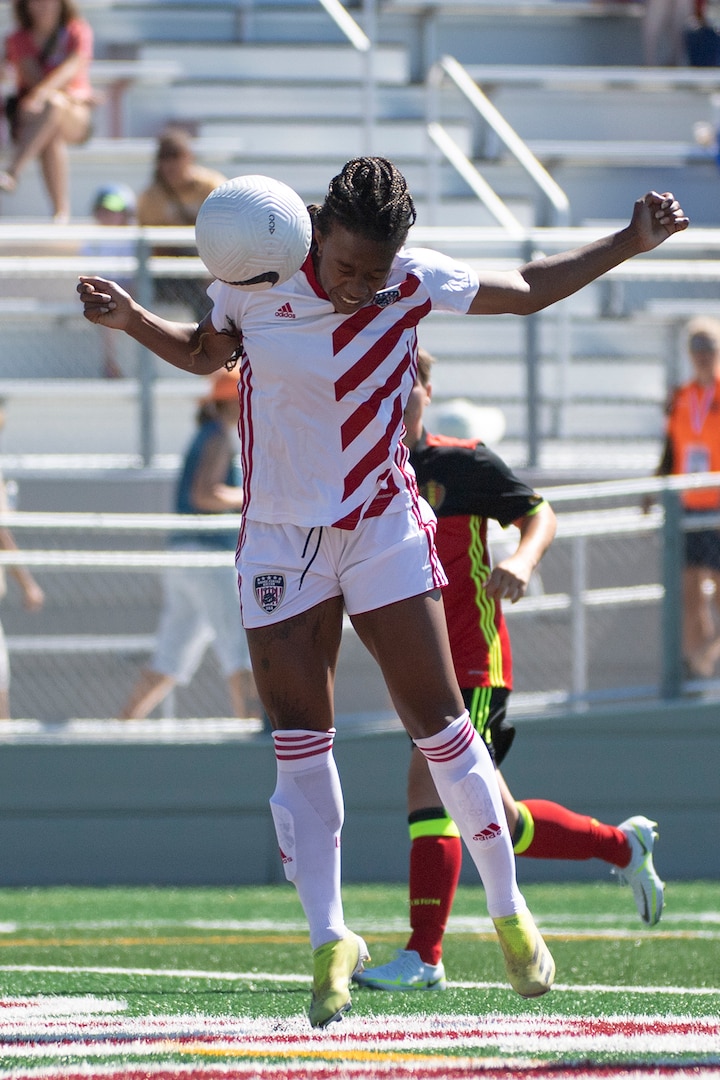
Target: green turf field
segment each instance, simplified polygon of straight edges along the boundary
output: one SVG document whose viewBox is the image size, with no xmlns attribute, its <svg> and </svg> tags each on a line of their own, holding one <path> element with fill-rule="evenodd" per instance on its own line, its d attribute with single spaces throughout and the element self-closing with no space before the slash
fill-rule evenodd
<svg viewBox="0 0 720 1080">
<path fill-rule="evenodd" d="M 75 888 L 0 890 L 0 1079 L 32 1077 L 289 1077 L 420 1077 L 553 1075 L 635 1075 L 720 1076 L 720 882 L 669 884 L 662 923 L 650 931 L 639 922 L 630 891 L 613 883 L 525 886 L 524 892 L 557 962 L 557 981 L 552 993 L 535 1002 L 522 1001 L 509 988 L 479 888 L 460 888 L 445 943 L 445 963 L 451 986 L 445 993 L 391 994 L 356 988 L 352 1014 L 323 1032 L 311 1032 L 306 1017 L 309 993 L 310 952 L 302 913 L 291 886 L 217 889 Z M 365 936 L 377 964 L 406 942 L 406 896 L 404 886 L 347 886 L 345 896 L 348 926 Z"/>
</svg>

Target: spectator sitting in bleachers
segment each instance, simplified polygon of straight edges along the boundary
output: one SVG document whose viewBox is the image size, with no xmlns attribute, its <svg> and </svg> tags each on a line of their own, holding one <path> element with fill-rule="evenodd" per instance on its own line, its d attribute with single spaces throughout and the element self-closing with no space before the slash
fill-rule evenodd
<svg viewBox="0 0 720 1080">
<path fill-rule="evenodd" d="M 193 226 L 200 207 L 211 191 L 227 178 L 223 175 L 196 162 L 189 133 L 181 128 L 168 128 L 158 138 L 153 179 L 149 187 L 140 194 L 138 202 L 138 223 L 142 226 Z M 205 281 L 189 278 L 160 277 L 155 279 L 155 300 L 167 303 L 181 303 L 190 307 L 196 320 L 200 321 L 212 306 L 205 292 L 210 280 Z M 156 250 L 156 255 L 197 255 L 196 248 L 163 248 Z"/>
<path fill-rule="evenodd" d="M 15 92 L 6 98 L 5 109 L 14 150 L 6 171 L 0 172 L 0 190 L 11 192 L 15 190 L 21 171 L 34 157 L 39 160 L 45 184 L 52 204 L 54 221 L 64 223 L 70 217 L 68 145 L 83 143 L 90 136 L 94 96 L 88 73 L 93 49 L 92 28 L 79 14 L 72 0 L 14 0 L 13 9 L 19 28 L 5 39 L 5 76 L 14 78 Z"/>
</svg>

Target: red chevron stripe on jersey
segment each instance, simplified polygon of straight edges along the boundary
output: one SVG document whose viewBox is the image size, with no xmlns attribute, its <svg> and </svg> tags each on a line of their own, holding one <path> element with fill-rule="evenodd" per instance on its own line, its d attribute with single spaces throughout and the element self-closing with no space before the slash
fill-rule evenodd
<svg viewBox="0 0 720 1080">
<path fill-rule="evenodd" d="M 363 519 L 381 516 L 399 490 L 391 471 L 387 471 L 379 477 L 380 482 L 385 482 L 385 487 L 375 497 L 369 505 L 360 505 L 348 514 L 333 523 L 333 527 L 351 530 L 357 527 L 362 515 Z"/>
<path fill-rule="evenodd" d="M 414 329 L 423 317 L 429 314 L 433 306 L 427 300 L 424 304 L 411 308 L 386 331 L 368 351 L 335 382 L 335 396 L 337 401 L 341 401 L 345 396 L 358 388 L 369 378 L 391 353 L 406 331 Z M 335 335 L 333 335 L 334 354 L 338 355 L 342 350 L 336 347 Z M 376 311 L 376 318 L 388 309 L 371 309 Z"/>
<path fill-rule="evenodd" d="M 382 388 L 378 388 L 370 397 L 368 401 L 359 406 L 355 411 L 341 426 L 341 443 L 344 451 L 350 444 L 372 421 L 377 414 L 383 401 L 400 390 L 403 374 L 407 371 L 410 361 L 409 353 L 406 353 L 401 362 L 395 369 Z"/>
<path fill-rule="evenodd" d="M 287 523 L 310 528 L 322 525 L 355 528 L 365 517 L 411 510 L 418 492 L 401 447 L 403 406 L 412 388 L 417 347 L 417 323 L 432 310 L 465 314 L 479 284 L 473 268 L 428 249 L 402 250 L 395 256 L 385 290 L 372 302 L 348 316 L 336 312 L 316 279 L 310 259 L 299 273 L 272 291 L 244 292 L 215 281 L 209 288 L 214 326 L 220 333 L 243 327 L 242 437 L 246 519 L 273 524 Z M 283 305 L 290 305 L 296 319 L 275 317 Z"/>
<path fill-rule="evenodd" d="M 336 355 L 344 348 L 372 321 L 378 316 L 383 309 L 371 303 L 368 307 L 362 308 L 349 318 L 333 332 L 333 350 Z M 397 291 L 400 299 L 412 296 L 421 284 L 419 278 L 410 273 L 400 285 Z"/>
<path fill-rule="evenodd" d="M 393 411 L 392 416 L 383 436 L 360 460 L 350 471 L 345 479 L 343 494 L 343 501 L 349 497 L 363 482 L 368 475 L 380 467 L 390 454 L 392 439 L 402 421 L 402 403 L 398 395 L 393 403 Z"/>
</svg>

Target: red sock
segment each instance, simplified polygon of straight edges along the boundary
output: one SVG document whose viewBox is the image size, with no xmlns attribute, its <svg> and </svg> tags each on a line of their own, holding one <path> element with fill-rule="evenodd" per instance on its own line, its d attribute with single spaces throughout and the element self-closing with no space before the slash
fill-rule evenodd
<svg viewBox="0 0 720 1080">
<path fill-rule="evenodd" d="M 596 858 L 620 867 L 626 866 L 630 859 L 630 849 L 625 835 L 616 827 L 604 824 L 589 816 L 579 814 L 551 801 L 533 799 L 521 801 L 532 817 L 534 824 L 534 835 L 528 847 L 516 853 L 526 857 L 546 859 L 581 860 Z M 518 846 L 522 848 L 522 838 Z"/>
<path fill-rule="evenodd" d="M 423 962 L 434 965 L 440 961 L 442 954 L 442 940 L 456 891 L 462 860 L 462 842 L 458 836 L 420 836 L 412 840 L 410 858 L 409 891 L 411 936 L 405 949 L 417 951 Z"/>
</svg>

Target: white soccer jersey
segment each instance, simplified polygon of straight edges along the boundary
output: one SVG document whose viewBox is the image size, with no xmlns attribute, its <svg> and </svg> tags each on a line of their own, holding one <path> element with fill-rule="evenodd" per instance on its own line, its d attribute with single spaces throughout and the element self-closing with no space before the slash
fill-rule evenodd
<svg viewBox="0 0 720 1080">
<path fill-rule="evenodd" d="M 287 283 L 261 292 L 240 291 L 215 280 L 208 291 L 214 303 L 212 318 L 217 331 L 237 326 L 243 333 L 243 355 L 240 382 L 242 456 L 246 518 L 269 523 L 292 523 L 307 527 L 327 525 L 353 529 L 361 519 L 410 506 L 416 495 L 414 478 L 401 437 L 403 412 L 416 375 L 418 322 L 433 309 L 465 314 L 480 284 L 472 268 L 429 249 L 406 249 L 395 258 L 387 286 L 369 304 L 350 315 L 337 314 L 315 276 L 311 256 Z"/>
</svg>

